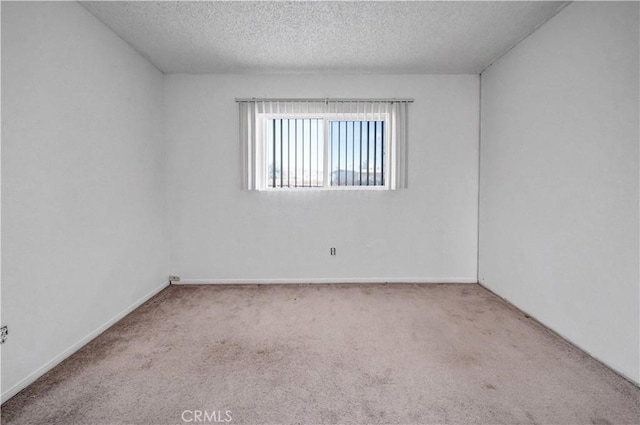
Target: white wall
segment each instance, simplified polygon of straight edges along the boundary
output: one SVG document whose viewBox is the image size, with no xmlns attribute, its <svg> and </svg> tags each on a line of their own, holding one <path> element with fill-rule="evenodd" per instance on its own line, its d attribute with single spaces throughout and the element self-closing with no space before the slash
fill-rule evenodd
<svg viewBox="0 0 640 425">
<path fill-rule="evenodd" d="M 9 341 L 2 346 L 2 396 L 4 400 L 30 382 L 127 309 L 166 283 L 169 262 L 165 210 L 166 206 L 162 122 L 162 74 L 76 2 L 2 2 L 2 312 L 2 323 L 10 327 Z"/>
<path fill-rule="evenodd" d="M 168 155 L 171 159 L 168 178 L 171 239 L 173 247 L 171 272 L 189 281 L 347 281 L 362 280 L 476 281 L 479 89 L 479 76 L 357 75 L 199 75 L 166 75 L 165 80 L 165 127 Z M 409 189 L 397 191 L 355 192 L 250 192 L 241 190 L 241 178 L 236 97 L 413 97 L 415 101 L 410 108 Z M 329 247 L 337 247 L 337 257 L 329 256 Z"/>
<path fill-rule="evenodd" d="M 506 298 L 585 350 L 636 382 L 640 381 L 639 362 L 639 150 L 639 7 L 638 3 L 604 3 L 572 3 L 482 74 L 481 137 L 480 236 L 479 279 L 481 283 Z"/>
</svg>

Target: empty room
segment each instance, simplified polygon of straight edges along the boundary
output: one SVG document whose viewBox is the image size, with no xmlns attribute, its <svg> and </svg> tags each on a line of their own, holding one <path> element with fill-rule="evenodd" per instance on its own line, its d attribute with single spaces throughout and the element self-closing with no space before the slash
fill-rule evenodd
<svg viewBox="0 0 640 425">
<path fill-rule="evenodd" d="M 0 376 L 2 424 L 92 425 L 229 423 L 264 424 L 640 424 L 640 2 L 223 1 L 1 1 L 1 291 Z"/>
</svg>

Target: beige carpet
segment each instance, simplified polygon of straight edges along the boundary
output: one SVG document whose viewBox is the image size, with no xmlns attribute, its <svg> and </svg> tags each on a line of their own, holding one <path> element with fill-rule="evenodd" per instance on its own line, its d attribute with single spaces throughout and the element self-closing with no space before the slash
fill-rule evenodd
<svg viewBox="0 0 640 425">
<path fill-rule="evenodd" d="M 350 284 L 346 285 L 170 286 L 1 407 L 2 424 L 156 424 L 221 423 L 273 424 L 368 423 L 411 424 L 449 423 L 474 424 L 636 424 L 640 422 L 640 390 L 477 285 Z"/>
</svg>

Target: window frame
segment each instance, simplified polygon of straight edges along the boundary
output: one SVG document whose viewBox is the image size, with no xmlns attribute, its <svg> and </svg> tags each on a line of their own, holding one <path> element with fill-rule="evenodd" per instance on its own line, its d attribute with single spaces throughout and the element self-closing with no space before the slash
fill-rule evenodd
<svg viewBox="0 0 640 425">
<path fill-rule="evenodd" d="M 343 191 L 358 190 L 371 191 L 390 190 L 391 174 L 395 171 L 391 169 L 392 165 L 390 160 L 391 138 L 391 114 L 387 112 L 377 112 L 369 119 L 364 119 L 356 113 L 319 112 L 315 113 L 299 112 L 271 112 L 267 113 L 257 113 L 256 121 L 257 127 L 256 132 L 258 145 L 262 160 L 258 164 L 261 177 L 259 186 L 256 190 L 269 192 L 312 191 Z M 267 121 L 274 119 L 315 119 L 323 121 L 323 137 L 318 142 L 322 142 L 323 186 L 311 187 L 307 186 L 291 187 L 270 187 L 268 183 L 269 177 L 267 135 L 268 128 Z M 331 121 L 355 121 L 366 122 L 379 121 L 383 122 L 383 171 L 384 185 L 331 185 L 329 165 L 329 152 L 330 140 L 329 127 Z"/>
</svg>

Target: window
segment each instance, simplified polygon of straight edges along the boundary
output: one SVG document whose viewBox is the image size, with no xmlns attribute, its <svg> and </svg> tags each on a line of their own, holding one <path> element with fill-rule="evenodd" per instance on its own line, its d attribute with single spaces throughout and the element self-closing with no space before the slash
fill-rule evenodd
<svg viewBox="0 0 640 425">
<path fill-rule="evenodd" d="M 271 118 L 266 120 L 266 146 L 267 174 L 266 179 L 267 187 L 272 188 L 323 187 L 326 180 L 324 173 L 324 120 L 316 118 Z"/>
<path fill-rule="evenodd" d="M 268 188 L 286 188 L 349 186 L 385 186 L 385 133 L 385 121 L 381 120 L 376 121 L 370 120 L 346 121 L 328 118 L 267 118 L 265 128 L 267 172 L 266 183 Z M 324 160 L 326 156 L 328 160 L 326 166 Z"/>
<path fill-rule="evenodd" d="M 330 152 L 329 156 L 330 162 L 330 186 L 385 186 L 385 154 L 387 150 L 385 146 L 385 121 L 381 120 L 377 121 L 369 120 L 365 121 L 329 121 L 330 134 L 329 139 Z"/>
<path fill-rule="evenodd" d="M 243 158 L 243 186 L 248 190 L 333 189 L 365 189 L 374 190 L 403 188 L 407 184 L 406 151 L 406 124 L 408 100 L 336 100 L 320 99 L 298 100 L 252 100 L 240 100 L 240 129 Z"/>
</svg>

